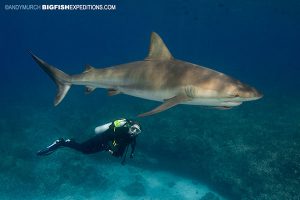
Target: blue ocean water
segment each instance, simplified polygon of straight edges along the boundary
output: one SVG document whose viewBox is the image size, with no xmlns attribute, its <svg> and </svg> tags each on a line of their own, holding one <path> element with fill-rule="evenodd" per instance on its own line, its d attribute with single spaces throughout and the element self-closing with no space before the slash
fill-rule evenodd
<svg viewBox="0 0 300 200">
<path fill-rule="evenodd" d="M 25 4 L 21 1 L 1 2 L 1 40 L 2 64 L 1 71 L 0 166 L 1 170 L 0 199 L 97 199 L 101 198 L 122 199 L 213 199 L 221 198 L 234 199 L 299 199 L 300 172 L 299 99 L 299 68 L 300 2 L 293 0 L 287 2 L 263 0 L 259 1 L 216 0 L 116 1 L 76 1 L 76 4 L 112 4 L 118 9 L 107 11 L 44 11 L 4 10 L 6 4 Z M 105 67 L 144 59 L 148 52 L 151 31 L 158 32 L 175 58 L 206 66 L 232 76 L 255 87 L 265 95 L 261 100 L 245 103 L 237 108 L 226 111 L 213 110 L 181 105 L 154 116 L 140 119 L 144 131 L 138 141 L 137 156 L 124 167 L 116 160 L 103 153 L 91 156 L 84 156 L 66 149 L 42 159 L 35 156 L 35 152 L 59 137 L 68 137 L 83 140 L 92 135 L 95 126 L 119 117 L 132 117 L 156 107 L 158 103 L 123 95 L 108 98 L 106 91 L 99 89 L 90 95 L 84 95 L 84 87 L 73 86 L 65 99 L 57 108 L 52 105 L 56 90 L 55 85 L 37 66 L 28 53 L 29 50 L 51 64 L 70 74 L 81 73 L 86 63 L 96 67 Z M 55 4 L 75 4 L 68 1 L 60 1 Z M 54 4 L 43 0 L 42 4 Z M 26 0 L 26 5 L 35 3 Z"/>
</svg>

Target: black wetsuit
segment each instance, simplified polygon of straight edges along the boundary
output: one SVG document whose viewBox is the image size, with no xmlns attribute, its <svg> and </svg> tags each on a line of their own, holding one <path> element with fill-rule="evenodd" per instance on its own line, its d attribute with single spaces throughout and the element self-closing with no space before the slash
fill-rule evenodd
<svg viewBox="0 0 300 200">
<path fill-rule="evenodd" d="M 112 156 L 118 157 L 122 157 L 125 151 L 125 149 L 127 153 L 127 148 L 131 143 L 131 153 L 130 155 L 132 156 L 134 152 L 136 143 L 136 137 L 131 137 L 129 133 L 128 132 L 129 129 L 126 127 L 113 128 L 113 126 L 110 126 L 110 128 L 104 132 L 100 134 L 98 134 L 84 142 L 80 143 L 77 142 L 73 140 L 66 141 L 62 146 L 68 147 L 76 150 L 81 152 L 85 154 L 92 154 L 98 152 L 112 150 L 113 152 Z"/>
</svg>

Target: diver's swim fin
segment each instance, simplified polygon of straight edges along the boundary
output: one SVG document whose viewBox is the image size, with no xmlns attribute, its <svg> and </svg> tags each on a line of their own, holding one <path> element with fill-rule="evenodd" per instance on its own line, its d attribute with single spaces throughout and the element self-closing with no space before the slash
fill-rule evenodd
<svg viewBox="0 0 300 200">
<path fill-rule="evenodd" d="M 180 94 L 164 101 L 164 103 L 152 110 L 148 112 L 138 115 L 138 117 L 143 117 L 155 114 L 161 112 L 170 108 L 176 105 L 186 101 L 190 101 L 192 98 L 184 94 Z"/>
<path fill-rule="evenodd" d="M 59 139 L 55 141 L 49 146 L 44 149 L 38 151 L 37 154 L 39 156 L 44 156 L 52 154 L 54 151 L 61 147 L 63 147 L 63 145 L 65 142 L 65 140 L 61 138 L 62 139 Z"/>
</svg>

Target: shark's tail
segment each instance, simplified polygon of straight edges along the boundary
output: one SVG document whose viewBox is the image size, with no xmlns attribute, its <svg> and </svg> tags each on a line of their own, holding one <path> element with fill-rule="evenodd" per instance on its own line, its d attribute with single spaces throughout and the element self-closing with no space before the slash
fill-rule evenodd
<svg viewBox="0 0 300 200">
<path fill-rule="evenodd" d="M 71 86 L 71 79 L 70 75 L 67 74 L 58 69 L 53 66 L 50 65 L 30 52 L 31 55 L 34 60 L 49 76 L 55 83 L 57 85 L 58 89 L 54 102 L 54 105 L 57 106 L 63 99 L 67 93 Z"/>
</svg>

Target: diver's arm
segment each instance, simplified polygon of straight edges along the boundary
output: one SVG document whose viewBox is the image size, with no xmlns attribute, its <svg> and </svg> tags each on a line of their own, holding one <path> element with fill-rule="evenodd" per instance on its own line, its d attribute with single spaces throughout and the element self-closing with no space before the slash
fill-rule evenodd
<svg viewBox="0 0 300 200">
<path fill-rule="evenodd" d="M 112 155 L 116 157 L 122 157 L 126 148 L 127 145 L 119 145 L 118 149 L 115 151 L 113 151 Z"/>
<path fill-rule="evenodd" d="M 131 144 L 131 149 L 130 158 L 133 158 L 134 153 L 136 144 L 136 138 L 134 138 Z"/>
</svg>

